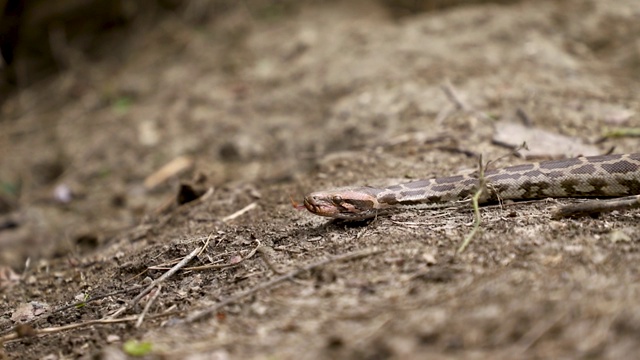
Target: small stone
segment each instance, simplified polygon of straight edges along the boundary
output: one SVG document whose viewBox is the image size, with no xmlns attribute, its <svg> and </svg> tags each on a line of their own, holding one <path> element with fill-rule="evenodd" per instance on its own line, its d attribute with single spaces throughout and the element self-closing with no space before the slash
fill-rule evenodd
<svg viewBox="0 0 640 360">
<path fill-rule="evenodd" d="M 253 304 L 252 303 L 251 309 L 253 313 L 259 316 L 262 316 L 266 314 L 267 310 L 267 306 L 264 305 L 264 304 L 257 302 Z"/>
<path fill-rule="evenodd" d="M 614 230 L 609 233 L 609 240 L 613 243 L 623 242 L 627 242 L 627 243 L 631 241 L 631 238 L 624 232 L 620 230 Z"/>
<path fill-rule="evenodd" d="M 577 255 L 583 252 L 583 246 L 581 245 L 566 245 L 563 250 L 572 255 Z"/>
<path fill-rule="evenodd" d="M 424 262 L 428 265 L 432 265 L 437 264 L 437 261 L 434 253 L 428 252 L 426 252 L 422 254 L 422 258 Z"/>
<path fill-rule="evenodd" d="M 120 336 L 113 334 L 111 334 L 107 336 L 106 341 L 107 343 L 112 344 L 110 343 L 120 342 L 121 340 Z"/>
</svg>

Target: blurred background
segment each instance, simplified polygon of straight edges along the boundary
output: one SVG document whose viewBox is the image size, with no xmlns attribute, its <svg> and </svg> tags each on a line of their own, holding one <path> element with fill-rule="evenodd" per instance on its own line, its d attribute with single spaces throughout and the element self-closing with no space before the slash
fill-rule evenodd
<svg viewBox="0 0 640 360">
<path fill-rule="evenodd" d="M 292 209 L 289 196 L 298 201 L 309 191 L 355 184 L 378 184 L 473 171 L 481 153 L 500 167 L 521 160 L 503 156 L 526 141 L 533 160 L 637 150 L 640 104 L 640 0 L 551 0 L 380 0 L 374 1 L 290 0 L 137 0 L 0 0 L 0 264 L 20 272 L 30 267 L 44 271 L 52 264 L 61 264 L 88 277 L 82 285 L 89 288 L 101 282 L 82 272 L 83 266 L 103 266 L 95 274 L 110 274 L 112 279 L 127 279 L 171 252 L 178 240 L 216 233 L 235 251 L 244 251 L 251 237 L 271 246 L 297 250 L 283 251 L 290 266 L 372 243 L 397 253 L 365 271 L 356 270 L 347 277 L 385 278 L 363 290 L 371 301 L 393 307 L 375 286 L 396 286 L 395 291 L 441 289 L 433 297 L 446 304 L 447 286 L 462 286 L 467 278 L 451 274 L 458 262 L 445 260 L 467 229 L 464 222 L 408 227 L 384 223 L 357 241 L 343 237 L 362 229 L 327 225 L 326 220 Z M 401 356 L 422 345 L 448 349 L 485 349 L 525 339 L 528 328 L 565 321 L 555 337 L 536 349 L 541 358 L 562 354 L 621 355 L 614 349 L 637 349 L 637 320 L 622 325 L 620 347 L 602 345 L 627 305 L 610 312 L 590 308 L 591 292 L 572 293 L 596 283 L 588 274 L 607 280 L 597 291 L 621 294 L 616 300 L 638 299 L 626 285 L 638 280 L 620 264 L 636 264 L 637 242 L 597 243 L 611 229 L 622 229 L 630 240 L 640 233 L 632 217 L 615 226 L 607 222 L 571 225 L 525 222 L 540 218 L 540 212 L 517 220 L 487 234 L 462 262 L 464 276 L 497 271 L 518 260 L 522 269 L 539 269 L 531 278 L 508 278 L 513 292 L 468 304 L 474 319 L 453 316 L 461 309 L 419 316 L 389 312 L 407 321 L 416 318 L 413 329 L 389 320 L 397 333 L 421 334 L 413 343 L 395 342 L 384 351 Z M 344 356 L 368 355 L 386 336 L 375 337 L 376 319 L 358 328 L 363 342 L 350 342 L 348 326 L 338 336 L 331 332 L 332 321 L 322 323 L 326 348 L 354 345 Z M 251 331 L 231 332 L 245 339 L 237 344 L 299 344 L 309 345 L 318 327 L 290 326 L 279 339 L 254 339 Z M 576 334 L 567 309 L 549 308 L 547 294 L 561 288 L 559 299 L 578 299 L 570 306 L 585 310 L 572 320 L 598 323 Z M 446 270 L 420 284 L 395 281 L 417 268 L 426 269 L 439 262 Z M 594 259 L 618 259 L 610 267 L 564 252 L 564 239 L 576 239 Z M 226 295 L 242 286 L 223 275 L 205 283 Z M 63 303 L 76 278 L 46 289 L 59 292 L 61 298 L 48 301 Z M 518 297 L 538 283 L 541 295 L 524 304 Z M 221 219 L 251 204 L 257 205 L 230 223 Z M 6 304 L 16 304 L 22 297 L 17 291 Z M 494 310 L 475 308 L 495 300 Z M 555 288 L 546 280 L 559 273 Z M 304 305 L 285 303 L 303 313 Z M 442 328 L 420 328 L 437 322 Z M 179 248 L 176 257 L 192 251 Z M 595 341 L 584 334 L 603 335 Z M 40 356 L 52 350 L 42 345 Z M 207 193 L 206 199 L 185 207 Z M 466 325 L 477 320 L 478 330 Z M 10 324 L 6 314 L 0 325 Z"/>
</svg>

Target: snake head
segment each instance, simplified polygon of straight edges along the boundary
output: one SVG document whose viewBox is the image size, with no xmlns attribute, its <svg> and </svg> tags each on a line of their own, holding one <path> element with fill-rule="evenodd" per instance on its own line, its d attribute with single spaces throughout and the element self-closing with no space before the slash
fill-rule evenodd
<svg viewBox="0 0 640 360">
<path fill-rule="evenodd" d="M 329 191 L 323 191 L 311 193 L 305 196 L 304 201 L 304 206 L 312 213 L 321 216 L 350 220 L 361 220 L 374 217 L 380 208 L 379 204 L 376 198 L 377 189 L 364 187 L 357 188 L 346 188 Z"/>
</svg>

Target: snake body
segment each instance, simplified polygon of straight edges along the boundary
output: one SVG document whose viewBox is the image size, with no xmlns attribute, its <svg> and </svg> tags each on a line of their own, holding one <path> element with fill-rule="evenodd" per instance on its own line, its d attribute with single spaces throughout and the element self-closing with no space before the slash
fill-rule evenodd
<svg viewBox="0 0 640 360">
<path fill-rule="evenodd" d="M 485 189 L 479 199 L 480 203 L 508 200 L 538 199 L 552 197 L 615 197 L 640 194 L 640 153 L 580 157 L 511 166 L 494 170 L 487 170 L 484 175 Z M 304 200 L 304 206 L 311 212 L 317 215 L 348 220 L 360 220 L 373 217 L 384 211 L 406 208 L 418 208 L 440 203 L 454 202 L 468 199 L 478 191 L 480 180 L 475 175 L 457 175 L 447 177 L 420 180 L 381 188 L 364 186 L 339 188 L 331 190 L 309 193 Z"/>
</svg>

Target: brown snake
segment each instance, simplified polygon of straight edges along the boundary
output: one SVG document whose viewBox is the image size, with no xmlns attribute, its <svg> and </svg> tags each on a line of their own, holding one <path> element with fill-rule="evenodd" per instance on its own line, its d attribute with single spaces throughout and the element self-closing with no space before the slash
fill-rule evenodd
<svg viewBox="0 0 640 360">
<path fill-rule="evenodd" d="M 552 197 L 616 197 L 632 195 L 640 195 L 640 153 L 582 157 L 517 165 L 494 170 L 487 170 L 484 175 L 486 189 L 479 199 L 479 203 L 506 200 L 538 199 Z M 373 217 L 382 212 L 405 208 L 417 208 L 435 204 L 458 201 L 468 199 L 478 191 L 479 179 L 472 175 L 458 175 L 448 177 L 420 180 L 381 188 L 369 187 L 347 187 L 310 193 L 304 197 L 304 207 L 316 215 L 349 220 L 361 220 Z"/>
</svg>

